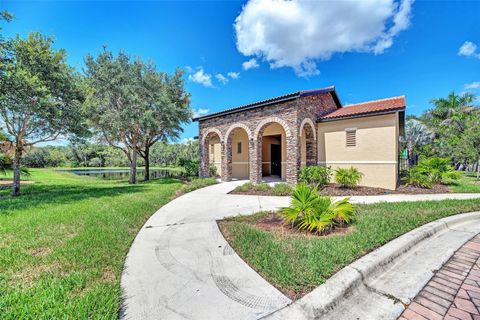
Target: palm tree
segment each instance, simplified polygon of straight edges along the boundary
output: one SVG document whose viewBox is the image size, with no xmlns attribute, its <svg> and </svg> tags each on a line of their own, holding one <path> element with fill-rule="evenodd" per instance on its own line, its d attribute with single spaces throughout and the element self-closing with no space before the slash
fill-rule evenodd
<svg viewBox="0 0 480 320">
<path fill-rule="evenodd" d="M 430 130 L 429 130 L 427 126 L 420 121 L 416 119 L 410 119 L 405 122 L 405 132 L 403 137 L 401 137 L 401 141 L 405 143 L 408 151 L 409 158 L 411 158 L 413 154 L 413 151 L 416 146 L 422 146 L 432 142 L 434 137 L 434 133 Z"/>
<path fill-rule="evenodd" d="M 436 107 L 427 112 L 427 116 L 432 120 L 432 124 L 435 126 L 441 125 L 448 126 L 463 133 L 465 129 L 464 125 L 466 116 L 468 116 L 478 112 L 480 109 L 472 104 L 476 99 L 475 95 L 467 92 L 460 95 L 455 94 L 455 92 L 451 92 L 447 98 L 432 99 L 431 103 Z"/>
</svg>

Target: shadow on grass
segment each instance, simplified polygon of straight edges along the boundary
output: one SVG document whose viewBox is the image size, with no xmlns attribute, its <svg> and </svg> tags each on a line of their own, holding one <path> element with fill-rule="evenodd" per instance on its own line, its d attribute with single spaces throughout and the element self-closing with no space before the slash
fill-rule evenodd
<svg viewBox="0 0 480 320">
<path fill-rule="evenodd" d="M 75 184 L 35 184 L 22 186 L 22 194 L 17 197 L 10 197 L 10 189 L 5 189 L 0 191 L 0 215 L 6 215 L 14 213 L 14 211 L 27 209 L 35 206 L 54 203 L 59 205 L 91 198 L 113 197 L 128 194 L 139 193 L 155 185 L 168 185 L 180 182 L 179 180 L 171 178 L 153 180 L 148 182 L 141 182 L 135 185 L 129 185 L 123 182 L 116 182 L 101 184 L 89 183 Z"/>
</svg>

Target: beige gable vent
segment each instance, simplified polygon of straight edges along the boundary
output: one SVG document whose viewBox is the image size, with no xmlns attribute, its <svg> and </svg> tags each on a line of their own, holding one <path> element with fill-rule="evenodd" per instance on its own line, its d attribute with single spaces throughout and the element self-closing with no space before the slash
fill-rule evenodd
<svg viewBox="0 0 480 320">
<path fill-rule="evenodd" d="M 355 147 L 356 145 L 356 129 L 346 129 L 346 147 Z"/>
</svg>

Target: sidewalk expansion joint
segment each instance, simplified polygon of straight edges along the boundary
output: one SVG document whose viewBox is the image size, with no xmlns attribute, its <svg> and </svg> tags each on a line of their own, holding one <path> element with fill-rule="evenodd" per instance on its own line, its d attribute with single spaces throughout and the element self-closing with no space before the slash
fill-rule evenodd
<svg viewBox="0 0 480 320">
<path fill-rule="evenodd" d="M 364 275 L 361 271 L 354 267 L 351 267 L 359 273 L 361 277 L 361 281 L 364 286 L 370 291 L 377 294 L 381 295 L 391 300 L 395 303 L 401 303 L 404 307 L 405 309 L 408 305 L 408 303 L 403 302 L 401 299 L 395 296 L 394 295 L 379 289 L 375 288 L 367 283 Z"/>
<path fill-rule="evenodd" d="M 450 230 L 456 232 L 460 232 L 469 234 L 473 234 L 474 235 L 478 233 L 475 232 L 463 230 L 459 230 L 451 227 L 445 222 L 443 222 L 448 230 Z"/>
</svg>

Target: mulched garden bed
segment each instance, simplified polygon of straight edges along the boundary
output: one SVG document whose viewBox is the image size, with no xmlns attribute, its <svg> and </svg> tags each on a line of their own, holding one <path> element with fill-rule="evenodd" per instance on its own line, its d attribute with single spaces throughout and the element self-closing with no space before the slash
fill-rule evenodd
<svg viewBox="0 0 480 320">
<path fill-rule="evenodd" d="M 285 224 L 283 218 L 279 214 L 275 212 L 271 212 L 269 215 L 260 219 L 252 224 L 257 228 L 266 231 L 272 232 L 283 235 L 289 235 L 311 237 L 322 237 L 340 235 L 348 234 L 353 230 L 353 226 L 336 227 L 325 231 L 321 233 L 316 233 L 310 232 L 306 230 L 300 230 L 294 227 L 290 223 Z"/>
<path fill-rule="evenodd" d="M 354 188 L 344 188 L 337 184 L 331 183 L 319 190 L 319 194 L 327 196 L 356 196 L 375 195 L 398 194 L 426 194 L 445 193 L 449 193 L 450 189 L 446 186 L 441 184 L 434 184 L 431 189 L 421 188 L 418 187 L 401 185 L 395 190 L 390 190 L 386 189 L 361 186 Z M 255 195 L 266 196 L 271 196 L 273 195 L 271 190 L 261 191 L 250 190 L 245 192 L 234 191 L 229 194 Z"/>
</svg>

